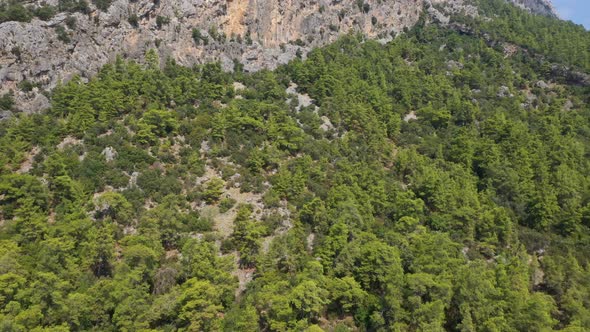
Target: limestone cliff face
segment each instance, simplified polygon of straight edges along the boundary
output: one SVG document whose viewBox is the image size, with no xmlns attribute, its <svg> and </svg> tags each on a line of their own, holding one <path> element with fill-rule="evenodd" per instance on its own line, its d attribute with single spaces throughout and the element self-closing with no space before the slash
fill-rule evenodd
<svg viewBox="0 0 590 332">
<path fill-rule="evenodd" d="M 273 68 L 294 58 L 298 52 L 304 56 L 311 48 L 326 44 L 351 31 L 359 31 L 371 38 L 386 40 L 416 23 L 425 7 L 433 14 L 439 14 L 430 4 L 442 4 L 453 10 L 460 10 L 477 14 L 477 9 L 467 4 L 469 0 L 115 0 L 105 13 L 91 6 L 90 13 L 60 13 L 48 21 L 33 19 L 30 23 L 10 22 L 0 24 L 0 93 L 13 89 L 19 110 L 35 111 L 48 107 L 48 99 L 36 88 L 29 92 L 18 91 L 17 83 L 27 80 L 38 84 L 42 90 L 52 89 L 58 82 L 67 80 L 77 73 L 84 78 L 92 77 L 99 68 L 119 55 L 133 59 L 141 59 L 148 49 L 157 49 L 162 59 L 171 57 L 181 64 L 188 65 L 215 60 L 220 61 L 226 70 L 231 70 L 235 60 L 240 61 L 248 72 L 266 68 Z M 547 0 L 510 0 L 542 14 Z M 193 31 L 198 31 L 202 41 L 197 44 L 193 37 Z M 57 5 L 57 0 L 36 0 L 38 6 L 41 2 Z M 75 26 L 67 26 L 68 17 L 75 17 Z M 64 28 L 67 38 L 59 37 L 58 29 Z M 130 17 L 137 17 L 137 24 L 132 25 Z"/>
<path fill-rule="evenodd" d="M 520 7 L 528 10 L 534 13 L 551 17 L 557 18 L 558 16 L 557 12 L 550 0 L 510 0 L 511 2 Z"/>
</svg>

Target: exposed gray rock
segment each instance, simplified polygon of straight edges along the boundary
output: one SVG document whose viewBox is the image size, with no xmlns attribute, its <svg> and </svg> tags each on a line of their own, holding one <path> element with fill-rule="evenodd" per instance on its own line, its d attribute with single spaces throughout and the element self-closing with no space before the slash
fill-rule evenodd
<svg viewBox="0 0 590 332">
<path fill-rule="evenodd" d="M 585 73 L 576 71 L 572 69 L 562 65 L 553 65 L 551 68 L 551 74 L 555 77 L 566 81 L 570 84 L 573 84 L 583 86 L 590 86 L 590 75 Z"/>
<path fill-rule="evenodd" d="M 557 18 L 558 16 L 557 12 L 554 7 L 550 0 L 508 0 L 513 3 L 517 6 L 536 14 Z"/>
<path fill-rule="evenodd" d="M 336 130 L 334 126 L 328 117 L 324 116 L 321 116 L 322 124 L 320 125 L 320 129 L 322 129 L 324 131 Z"/>
<path fill-rule="evenodd" d="M 510 89 L 506 86 L 501 86 L 498 90 L 497 97 L 503 98 L 507 97 L 511 97 L 515 96 L 510 92 Z"/>
<path fill-rule="evenodd" d="M 297 91 L 297 84 L 291 82 L 289 86 L 285 91 L 287 94 L 291 95 L 295 95 L 297 98 L 297 105 L 296 110 L 299 111 L 304 107 L 308 107 L 312 105 L 313 101 L 311 97 L 307 94 L 302 94 L 298 92 Z"/>
<path fill-rule="evenodd" d="M 127 189 L 128 188 L 130 189 L 138 187 L 137 186 L 137 179 L 139 175 L 139 173 L 137 172 L 133 172 L 130 176 Z"/>
<path fill-rule="evenodd" d="M 447 69 L 450 70 L 459 70 L 464 68 L 464 65 L 460 62 L 452 60 L 449 60 L 447 63 Z"/>
<path fill-rule="evenodd" d="M 118 153 L 117 152 L 115 149 L 109 146 L 110 147 L 106 147 L 101 153 L 101 155 L 104 155 L 105 157 L 106 162 L 110 162 L 114 160 L 116 157 Z"/>
<path fill-rule="evenodd" d="M 0 111 L 0 121 L 8 119 L 12 117 L 13 115 L 13 113 L 9 111 Z"/>
<path fill-rule="evenodd" d="M 35 110 L 42 110 L 48 108 L 50 105 L 49 99 L 43 94 L 39 93 L 38 89 L 34 89 L 34 90 L 28 93 L 23 93 L 21 92 L 16 95 L 16 99 L 21 102 L 19 105 L 22 110 L 26 112 L 32 112 Z"/>
<path fill-rule="evenodd" d="M 464 0 L 366 0 L 370 10 L 359 8 L 357 0 L 299 0 L 295 1 L 271 0 L 250 1 L 246 0 L 213 1 L 203 0 L 177 0 L 163 1 L 141 0 L 115 0 L 106 12 L 99 11 L 91 4 L 89 13 L 60 13 L 47 22 L 34 18 L 30 23 L 8 22 L 0 24 L 0 93 L 17 89 L 18 83 L 24 79 L 40 84 L 43 90 L 51 90 L 61 81 L 67 81 L 75 75 L 81 75 L 83 81 L 96 74 L 104 64 L 115 59 L 117 55 L 132 59 L 142 59 L 148 49 L 157 49 L 161 59 L 172 57 L 181 65 L 190 65 L 219 60 L 225 70 L 233 70 L 235 59 L 243 64 L 246 71 L 256 71 L 286 63 L 298 56 L 304 57 L 310 49 L 333 41 L 350 31 L 358 31 L 369 37 L 385 42 L 417 22 L 426 6 L 431 21 L 445 24 L 452 13 L 463 12 L 469 15 L 477 15 L 477 8 L 470 5 Z M 37 92 L 32 95 L 16 94 L 17 109 L 23 111 L 37 111 L 49 107 L 48 101 Z M 510 0 L 535 12 L 544 13 L 552 10 L 547 0 Z M 196 43 L 191 36 L 194 28 L 208 38 L 208 44 Z M 64 27 L 71 41 L 66 44 L 58 39 L 57 26 Z M 76 26 L 72 29 L 66 27 L 65 20 L 70 15 L 76 18 Z M 44 2 L 52 5 L 58 0 L 33 0 L 30 5 L 37 6 Z M 159 27 L 156 23 L 158 16 L 168 17 L 170 22 Z M 134 27 L 127 20 L 134 13 L 138 18 L 138 26 Z M 213 26 L 224 38 L 213 38 L 209 32 Z"/>
<path fill-rule="evenodd" d="M 542 89 L 547 89 L 551 87 L 547 84 L 547 83 L 542 80 L 541 80 L 537 82 L 536 82 L 535 86 Z"/>
<path fill-rule="evenodd" d="M 314 247 L 315 243 L 315 239 L 316 237 L 315 233 L 310 233 L 307 238 L 307 248 L 309 252 L 313 252 Z"/>
<path fill-rule="evenodd" d="M 234 82 L 233 85 L 233 87 L 236 92 L 241 91 L 246 89 L 246 86 L 243 84 L 239 82 Z"/>
<path fill-rule="evenodd" d="M 418 118 L 418 117 L 415 111 L 411 111 L 411 112 L 407 114 L 404 116 L 404 120 L 405 122 L 409 122 L 411 120 L 417 120 Z"/>
</svg>

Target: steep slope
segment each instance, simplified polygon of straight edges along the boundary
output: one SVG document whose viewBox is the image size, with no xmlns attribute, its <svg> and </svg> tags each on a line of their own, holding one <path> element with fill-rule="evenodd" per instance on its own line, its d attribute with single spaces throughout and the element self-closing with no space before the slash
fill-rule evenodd
<svg viewBox="0 0 590 332">
<path fill-rule="evenodd" d="M 558 16 L 557 12 L 550 0 L 510 0 L 511 2 L 520 7 L 528 10 L 533 13 L 547 16 L 557 18 Z"/>
<path fill-rule="evenodd" d="M 69 79 L 74 75 L 80 75 L 84 78 L 92 77 L 100 67 L 118 55 L 131 59 L 140 59 L 149 48 L 156 48 L 163 59 L 169 57 L 186 66 L 217 60 L 221 62 L 225 70 L 233 69 L 235 60 L 243 65 L 246 71 L 255 71 L 264 68 L 273 68 L 294 58 L 299 54 L 304 55 L 312 48 L 326 44 L 351 31 L 358 31 L 371 38 L 389 39 L 417 22 L 425 6 L 442 5 L 454 12 L 462 11 L 474 16 L 478 11 L 465 0 L 391 0 L 381 1 L 365 0 L 320 1 L 312 0 L 241 0 L 223 1 L 185 0 L 163 1 L 141 0 L 117 0 L 106 4 L 101 11 L 93 5 L 86 9 L 61 12 L 45 21 L 35 18 L 29 23 L 5 22 L 0 25 L 0 93 L 11 90 L 16 91 L 17 108 L 26 111 L 37 111 L 48 106 L 48 99 L 40 92 L 54 88 L 58 82 Z M 535 12 L 551 15 L 550 4 L 545 0 L 510 0 Z M 62 1 L 35 1 L 34 6 L 61 5 Z M 24 80 L 27 84 L 25 90 L 18 84 Z"/>
<path fill-rule="evenodd" d="M 432 5 L 413 27 L 387 44 L 369 40 L 358 34 L 349 35 L 274 70 L 227 72 L 217 63 L 186 67 L 161 59 L 151 50 L 138 63 L 120 59 L 103 67 L 86 83 L 73 79 L 51 92 L 51 109 L 0 122 L 0 326 L 7 331 L 496 331 L 590 331 L 590 83 L 555 73 L 554 68 L 577 68 L 583 76 L 590 72 L 590 33 L 579 26 L 531 14 L 497 0 L 480 0 L 478 17 L 457 13 L 445 24 L 445 9 Z"/>
</svg>

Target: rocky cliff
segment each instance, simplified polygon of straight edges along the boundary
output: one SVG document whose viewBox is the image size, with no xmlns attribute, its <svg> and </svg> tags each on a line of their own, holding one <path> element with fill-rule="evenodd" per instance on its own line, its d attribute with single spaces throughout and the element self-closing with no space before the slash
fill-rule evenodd
<svg viewBox="0 0 590 332">
<path fill-rule="evenodd" d="M 518 6 L 522 8 L 530 11 L 534 13 L 556 18 L 558 17 L 557 12 L 550 0 L 511 0 L 511 2 Z"/>
<path fill-rule="evenodd" d="M 434 8 L 441 4 L 451 11 L 462 11 L 476 16 L 478 10 L 469 4 L 468 0 L 233 0 L 114 0 L 104 11 L 92 6 L 85 12 L 61 12 L 45 22 L 36 18 L 29 23 L 7 22 L 0 24 L 0 94 L 13 89 L 18 109 L 24 111 L 35 111 L 48 107 L 48 99 L 40 92 L 49 89 L 79 73 L 83 79 L 96 74 L 99 68 L 119 55 L 133 59 L 140 59 L 149 48 L 157 49 L 161 58 L 171 57 L 181 64 L 188 65 L 215 60 L 220 61 L 226 70 L 232 70 L 235 61 L 242 63 L 246 71 L 255 71 L 264 68 L 272 68 L 293 59 L 297 54 L 304 56 L 311 48 L 328 43 L 350 31 L 359 31 L 371 38 L 387 40 L 416 23 L 425 8 L 438 19 L 444 21 L 445 17 Z M 556 16 L 548 0 L 509 0 L 536 13 Z M 32 2 L 32 6 L 58 5 L 58 0 Z M 33 89 L 19 89 L 19 82 L 32 82 Z"/>
</svg>

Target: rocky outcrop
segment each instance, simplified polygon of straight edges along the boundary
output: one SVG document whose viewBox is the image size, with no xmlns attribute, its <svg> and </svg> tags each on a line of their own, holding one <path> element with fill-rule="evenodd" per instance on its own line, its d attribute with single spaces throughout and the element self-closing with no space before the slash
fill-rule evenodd
<svg viewBox="0 0 590 332">
<path fill-rule="evenodd" d="M 550 16 L 548 17 L 558 18 L 557 12 L 550 0 L 509 0 L 514 4 L 533 13 L 541 15 Z"/>
<path fill-rule="evenodd" d="M 551 66 L 551 72 L 552 76 L 561 81 L 567 82 L 568 84 L 581 86 L 586 87 L 590 87 L 590 75 L 586 73 L 577 71 L 563 65 L 557 65 L 555 64 Z"/>
<path fill-rule="evenodd" d="M 49 107 L 49 100 L 40 92 L 50 90 L 61 81 L 65 81 L 78 74 L 84 79 L 91 77 L 106 63 L 114 60 L 117 55 L 132 59 L 141 59 L 148 49 L 157 49 L 161 58 L 173 57 L 179 64 L 190 65 L 212 61 L 220 61 L 226 70 L 232 70 L 235 61 L 242 63 L 246 71 L 254 71 L 286 63 L 299 55 L 304 56 L 311 48 L 326 44 L 351 31 L 358 31 L 371 38 L 387 40 L 416 23 L 424 9 L 428 9 L 430 16 L 444 24 L 448 19 L 433 7 L 444 5 L 451 10 L 477 14 L 476 8 L 465 4 L 465 0 L 172 0 L 168 1 L 150 0 L 114 0 L 105 13 L 91 6 L 89 13 L 60 13 L 48 21 L 33 19 L 30 23 L 10 22 L 0 24 L 0 93 L 14 90 L 18 109 L 24 111 L 36 111 Z M 512 0 L 537 11 L 545 0 Z M 27 92 L 22 91 L 17 84 L 25 80 L 38 86 Z M 36 4 L 47 3 L 55 5 L 57 0 L 37 0 Z"/>
</svg>

